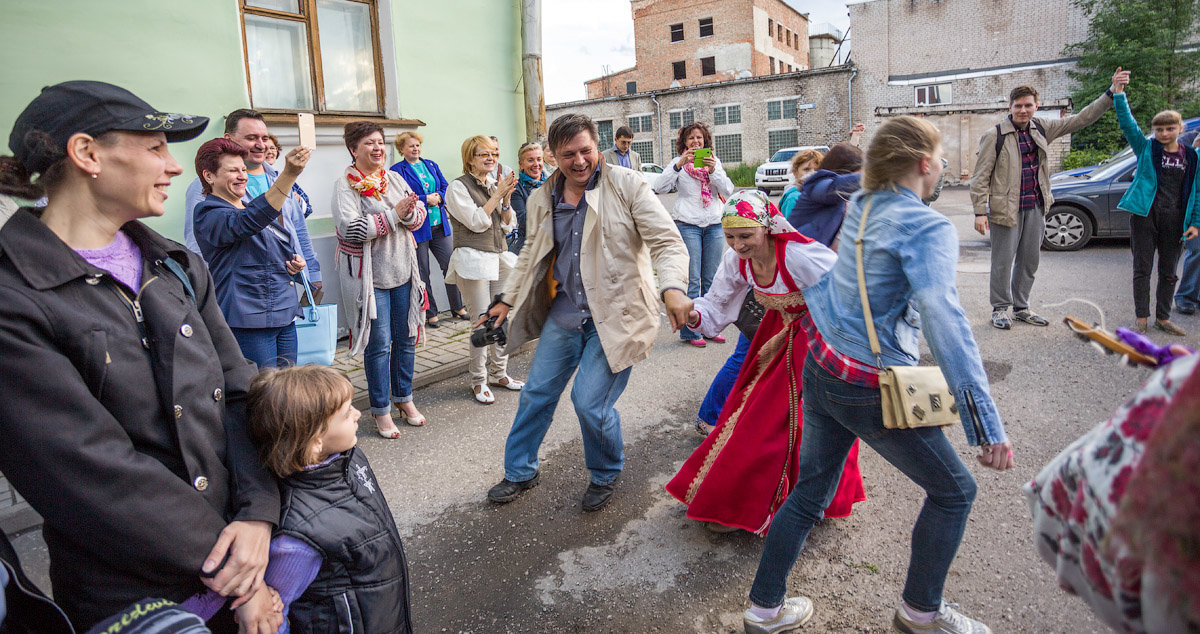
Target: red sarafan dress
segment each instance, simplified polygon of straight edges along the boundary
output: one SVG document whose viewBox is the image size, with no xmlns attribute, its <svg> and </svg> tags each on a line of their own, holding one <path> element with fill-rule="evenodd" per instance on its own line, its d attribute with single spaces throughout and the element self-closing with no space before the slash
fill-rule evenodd
<svg viewBox="0 0 1200 634">
<path fill-rule="evenodd" d="M 665 488 L 671 495 L 688 505 L 687 517 L 744 529 L 761 535 L 767 533 L 772 517 L 795 485 L 799 450 L 803 431 L 801 407 L 803 365 L 809 349 L 807 330 L 813 327 L 802 293 L 786 264 L 813 241 L 796 233 L 775 235 L 777 274 L 772 286 L 764 289 L 755 283 L 749 262 L 728 251 L 716 277 L 738 276 L 745 282 L 733 285 L 729 298 L 717 298 L 713 301 L 738 301 L 749 284 L 759 303 L 767 309 L 746 356 L 746 360 L 714 428 Z M 825 517 L 848 517 L 854 503 L 866 500 L 858 463 L 858 444 L 856 440 L 848 455 L 834 499 L 825 511 Z M 714 292 L 724 288 L 714 280 Z"/>
</svg>

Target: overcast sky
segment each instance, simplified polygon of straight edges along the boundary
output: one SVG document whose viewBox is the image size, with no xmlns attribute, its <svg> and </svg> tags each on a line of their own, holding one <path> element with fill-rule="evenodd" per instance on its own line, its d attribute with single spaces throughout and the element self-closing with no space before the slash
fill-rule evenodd
<svg viewBox="0 0 1200 634">
<path fill-rule="evenodd" d="M 543 72 L 546 104 L 585 99 L 584 81 L 635 65 L 632 16 L 629 0 L 543 0 Z M 803 13 L 809 13 L 811 24 L 831 23 L 844 32 L 849 22 L 845 2 L 836 0 L 783 0 Z"/>
</svg>

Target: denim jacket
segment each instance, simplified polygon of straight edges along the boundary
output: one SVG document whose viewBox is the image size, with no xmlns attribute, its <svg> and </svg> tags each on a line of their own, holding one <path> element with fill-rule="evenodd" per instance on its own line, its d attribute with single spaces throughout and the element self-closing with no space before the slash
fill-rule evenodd
<svg viewBox="0 0 1200 634">
<path fill-rule="evenodd" d="M 824 340 L 837 351 L 859 361 L 881 367 L 895 365 L 912 366 L 918 364 L 922 314 L 928 327 L 923 334 L 956 399 L 967 438 L 971 445 L 1002 443 L 1008 438 L 992 397 L 980 355 L 956 292 L 955 273 L 959 253 L 957 233 L 947 218 L 923 204 L 915 193 L 901 186 L 896 192 L 857 193 L 848 203 L 835 268 L 804 293 L 810 314 Z M 855 244 L 864 203 L 873 198 L 863 243 L 865 278 L 874 323 L 881 349 L 880 359 L 871 352 L 858 289 Z"/>
</svg>

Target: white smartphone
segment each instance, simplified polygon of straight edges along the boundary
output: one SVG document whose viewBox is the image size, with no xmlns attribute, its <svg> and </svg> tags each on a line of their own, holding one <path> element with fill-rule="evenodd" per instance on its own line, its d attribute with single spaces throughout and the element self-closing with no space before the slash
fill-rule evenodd
<svg viewBox="0 0 1200 634">
<path fill-rule="evenodd" d="M 315 119 L 312 113 L 302 112 L 298 114 L 299 140 L 299 145 L 315 150 L 316 146 Z"/>
</svg>

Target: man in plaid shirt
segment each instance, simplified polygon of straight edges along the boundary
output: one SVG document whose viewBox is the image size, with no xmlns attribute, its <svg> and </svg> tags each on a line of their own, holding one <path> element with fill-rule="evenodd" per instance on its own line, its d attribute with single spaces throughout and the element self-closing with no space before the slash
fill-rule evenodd
<svg viewBox="0 0 1200 634">
<path fill-rule="evenodd" d="M 983 134 L 971 183 L 971 195 L 975 216 L 975 228 L 981 235 L 992 229 L 990 295 L 993 327 L 1006 330 L 1012 327 L 1008 309 L 1013 308 L 1012 319 L 1038 326 L 1046 326 L 1049 322 L 1030 310 L 1029 297 L 1039 262 L 1041 244 L 1045 228 L 1045 214 L 1052 204 L 1047 161 L 1049 143 L 1059 137 L 1070 134 L 1093 123 L 1113 104 L 1112 95 L 1115 88 L 1129 82 L 1129 72 L 1118 69 L 1113 78 L 1113 87 L 1077 114 L 1057 119 L 1033 118 L 1038 106 L 1038 92 L 1030 86 L 1018 86 L 1010 92 L 1008 117 Z"/>
</svg>

